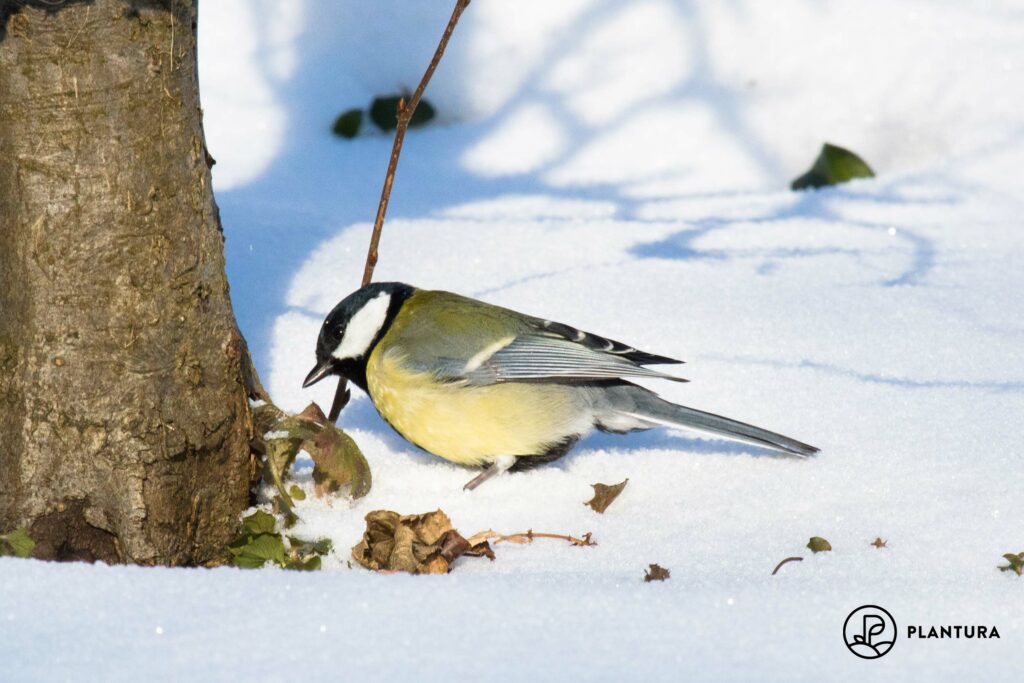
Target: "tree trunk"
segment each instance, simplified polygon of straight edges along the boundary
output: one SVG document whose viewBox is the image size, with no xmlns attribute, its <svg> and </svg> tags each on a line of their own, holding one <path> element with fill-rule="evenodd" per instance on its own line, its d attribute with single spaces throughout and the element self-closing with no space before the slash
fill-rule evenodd
<svg viewBox="0 0 1024 683">
<path fill-rule="evenodd" d="M 198 97 L 195 0 L 98 0 L 86 3 L 0 0 L 0 533 L 25 525 L 37 543 L 36 557 L 158 564 L 212 564 L 221 558 L 248 501 L 255 468 L 249 449 L 252 427 L 247 391 L 248 355 L 233 318 L 224 266 L 223 239 L 212 189 Z"/>
</svg>

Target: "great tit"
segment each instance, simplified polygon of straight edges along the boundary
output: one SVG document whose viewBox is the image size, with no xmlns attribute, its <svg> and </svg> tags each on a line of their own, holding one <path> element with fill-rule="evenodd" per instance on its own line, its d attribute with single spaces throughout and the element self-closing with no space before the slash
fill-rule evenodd
<svg viewBox="0 0 1024 683">
<path fill-rule="evenodd" d="M 504 471 L 525 469 L 560 458 L 593 429 L 622 434 L 662 426 L 700 431 L 804 457 L 819 449 L 785 436 L 727 418 L 665 401 L 649 390 L 628 381 L 632 378 L 657 378 L 680 382 L 688 381 L 645 366 L 683 362 L 641 351 L 622 343 L 568 326 L 444 291 L 422 290 L 396 281 L 367 284 L 344 299 L 326 316 L 317 341 L 316 364 L 303 383 L 305 388 L 332 374 L 348 378 L 367 393 L 383 419 L 412 444 L 457 464 L 486 468 L 465 486 L 469 489 Z"/>
</svg>

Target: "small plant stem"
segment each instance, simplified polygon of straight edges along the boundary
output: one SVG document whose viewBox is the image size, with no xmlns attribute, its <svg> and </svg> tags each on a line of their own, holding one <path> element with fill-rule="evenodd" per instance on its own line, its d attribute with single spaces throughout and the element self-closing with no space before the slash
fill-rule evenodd
<svg viewBox="0 0 1024 683">
<path fill-rule="evenodd" d="M 772 573 L 772 576 L 776 575 L 783 565 L 792 562 L 798 562 L 803 560 L 803 558 L 794 556 L 783 559 L 775 568 Z"/>
<path fill-rule="evenodd" d="M 594 546 L 598 544 L 592 540 L 592 535 L 589 531 L 579 538 L 570 535 L 550 533 L 541 533 L 530 530 L 526 532 L 507 535 L 501 534 L 490 530 L 473 535 L 468 541 L 473 546 L 483 541 L 494 539 L 496 543 L 504 542 L 523 543 L 529 543 L 538 538 L 554 539 L 567 541 L 576 546 Z"/>
</svg>

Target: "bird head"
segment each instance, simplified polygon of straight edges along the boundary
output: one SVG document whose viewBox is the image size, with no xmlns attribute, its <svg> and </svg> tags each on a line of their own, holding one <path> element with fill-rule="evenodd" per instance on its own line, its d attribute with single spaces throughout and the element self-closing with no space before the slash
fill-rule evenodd
<svg viewBox="0 0 1024 683">
<path fill-rule="evenodd" d="M 346 297 L 334 307 L 325 319 L 318 338 L 316 350 L 316 364 L 304 380 L 303 387 L 308 387 L 330 375 L 339 375 L 349 379 L 365 390 L 366 386 L 365 371 L 367 359 L 375 346 L 385 334 L 405 300 L 414 292 L 415 288 L 402 283 L 385 282 L 366 285 Z"/>
</svg>

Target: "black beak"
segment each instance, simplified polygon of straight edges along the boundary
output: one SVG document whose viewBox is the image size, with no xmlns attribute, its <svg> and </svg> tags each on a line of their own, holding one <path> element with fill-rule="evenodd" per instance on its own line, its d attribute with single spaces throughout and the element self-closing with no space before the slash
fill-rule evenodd
<svg viewBox="0 0 1024 683">
<path fill-rule="evenodd" d="M 332 359 L 330 358 L 322 362 L 318 363 L 306 377 L 303 383 L 303 388 L 306 388 L 321 380 L 332 373 L 333 367 Z"/>
</svg>

